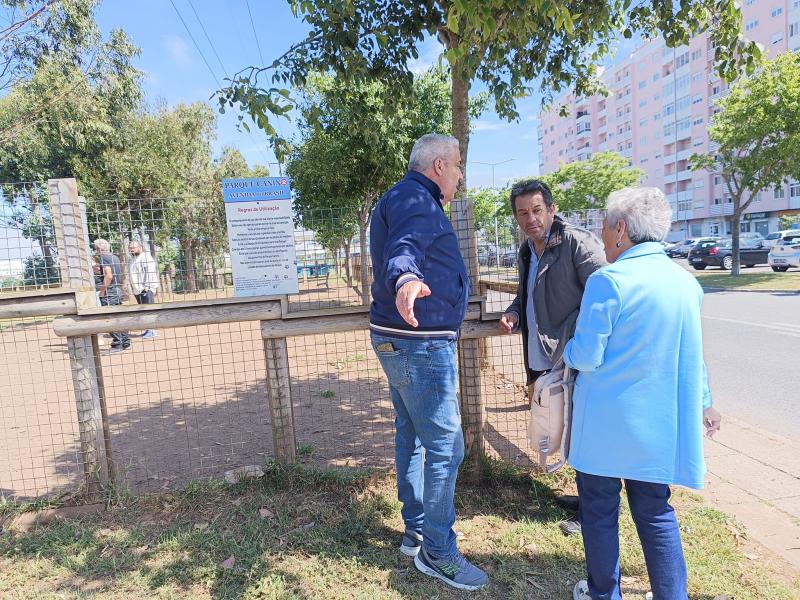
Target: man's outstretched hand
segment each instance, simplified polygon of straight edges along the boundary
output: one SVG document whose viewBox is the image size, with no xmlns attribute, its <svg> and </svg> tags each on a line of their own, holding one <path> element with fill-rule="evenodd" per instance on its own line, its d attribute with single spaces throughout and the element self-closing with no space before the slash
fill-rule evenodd
<svg viewBox="0 0 800 600">
<path fill-rule="evenodd" d="M 403 320 L 413 327 L 418 327 L 418 322 L 414 315 L 414 303 L 417 298 L 423 298 L 431 295 L 431 290 L 425 283 L 420 280 L 414 280 L 412 279 L 401 286 L 396 295 L 396 307 Z"/>
</svg>

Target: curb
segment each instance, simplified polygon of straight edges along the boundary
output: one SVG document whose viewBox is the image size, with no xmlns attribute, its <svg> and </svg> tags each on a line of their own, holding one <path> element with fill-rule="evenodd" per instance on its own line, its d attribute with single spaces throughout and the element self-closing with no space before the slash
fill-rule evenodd
<svg viewBox="0 0 800 600">
<path fill-rule="evenodd" d="M 731 287 L 709 287 L 701 286 L 705 293 L 712 292 L 733 292 L 756 293 L 772 294 L 791 295 L 800 295 L 800 290 L 772 289 L 743 289 Z"/>
</svg>

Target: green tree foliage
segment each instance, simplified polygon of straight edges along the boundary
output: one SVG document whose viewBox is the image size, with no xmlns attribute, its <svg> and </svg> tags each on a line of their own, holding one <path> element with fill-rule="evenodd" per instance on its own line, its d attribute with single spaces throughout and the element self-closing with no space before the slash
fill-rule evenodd
<svg viewBox="0 0 800 600">
<path fill-rule="evenodd" d="M 82 68 L 89 60 L 89 54 L 98 44 L 100 33 L 92 14 L 101 0 L 0 0 L 0 12 L 4 17 L 4 29 L 0 30 L 0 91 L 5 90 L 24 80 L 28 80 L 43 63 L 55 61 L 65 69 L 64 75 L 69 74 L 70 67 Z"/>
<path fill-rule="evenodd" d="M 728 95 L 719 102 L 720 112 L 716 114 L 708 136 L 718 147 L 713 153 L 691 156 L 690 161 L 693 169 L 705 169 L 721 175 L 733 203 L 732 226 L 733 266 L 731 275 L 739 275 L 739 233 L 741 216 L 760 192 L 781 184 L 789 178 L 800 179 L 800 118 L 800 56 L 796 53 L 784 53 L 774 60 L 765 62 L 753 75 L 741 79 L 732 86 Z"/>
<path fill-rule="evenodd" d="M 794 227 L 800 231 L 800 216 L 796 215 L 782 215 L 779 219 L 779 230 L 785 230 L 792 229 L 794 225 Z"/>
<path fill-rule="evenodd" d="M 427 132 L 449 133 L 451 127 L 448 77 L 442 70 L 434 70 L 417 78 L 410 93 L 395 100 L 393 113 L 387 114 L 385 110 L 386 88 L 381 82 L 366 82 L 359 84 L 346 84 L 332 77 L 319 75 L 310 78 L 301 110 L 301 138 L 290 158 L 287 168 L 297 194 L 295 206 L 299 224 L 317 233 L 317 239 L 333 252 L 342 249 L 349 255 L 351 238 L 358 232 L 361 262 L 365 263 L 368 256 L 366 235 L 373 206 L 382 193 L 404 175 L 412 145 L 417 138 Z M 365 303 L 369 301 L 369 271 L 364 267 L 361 271 L 359 292 Z"/>
<path fill-rule="evenodd" d="M 86 0 L 70 0 L 59 2 L 18 2 L 14 0 L 0 0 L 0 6 L 12 20 L 12 24 L 0 34 L 0 88 L 9 90 L 0 100 L 0 181 L 23 181 L 44 182 L 47 178 L 70 177 L 102 169 L 97 157 L 115 143 L 125 115 L 140 102 L 139 73 L 130 62 L 138 52 L 122 31 L 114 30 L 106 41 L 101 40 L 91 13 L 98 2 Z M 6 206 L 0 211 L 2 224 L 20 230 L 25 236 L 37 243 L 48 269 L 55 268 L 55 252 L 48 197 L 42 183 L 24 193 L 3 194 L 1 200 Z"/>
<path fill-rule="evenodd" d="M 634 3 L 630 0 L 604 2 L 533 0 L 494 0 L 441 2 L 437 0 L 356 0 L 335 3 L 328 0 L 289 0 L 294 13 L 310 27 L 309 35 L 268 65 L 248 68 L 238 74 L 219 96 L 221 110 L 238 105 L 270 133 L 269 114 L 280 115 L 292 109 L 288 87 L 303 88 L 313 72 L 332 73 L 345 84 L 356 84 L 368 80 L 383 82 L 389 99 L 412 87 L 413 78 L 409 66 L 427 37 L 434 36 L 442 43 L 452 75 L 452 132 L 460 140 L 462 159 L 466 165 L 469 140 L 469 90 L 475 80 L 486 85 L 493 99 L 496 112 L 504 118 L 517 119 L 516 100 L 535 92 L 534 80 L 547 100 L 570 86 L 579 94 L 593 94 L 600 89 L 596 66 L 612 52 L 620 37 L 663 35 L 670 47 L 686 43 L 693 34 L 709 29 L 719 73 L 729 81 L 742 69 L 753 67 L 753 56 L 759 54 L 756 45 L 741 38 L 741 13 L 735 0 L 653 0 Z"/>
<path fill-rule="evenodd" d="M 499 252 L 503 249 L 513 247 L 516 243 L 516 224 L 507 207 L 509 200 L 509 188 L 498 189 L 490 188 L 479 188 L 469 190 L 467 196 L 473 203 L 473 211 L 474 227 L 483 237 L 484 248 L 491 247 L 490 255 L 496 260 Z"/>
<path fill-rule="evenodd" d="M 553 193 L 554 200 L 561 212 L 580 211 L 595 208 L 604 208 L 607 199 L 611 192 L 630 186 L 637 186 L 645 177 L 644 171 L 630 166 L 628 159 L 614 152 L 598 152 L 587 160 L 563 164 L 554 172 L 540 178 L 549 185 Z"/>
<path fill-rule="evenodd" d="M 25 258 L 23 277 L 23 285 L 28 286 L 37 286 L 58 284 L 60 279 L 57 267 L 48 264 L 44 257 L 36 255 Z"/>
</svg>

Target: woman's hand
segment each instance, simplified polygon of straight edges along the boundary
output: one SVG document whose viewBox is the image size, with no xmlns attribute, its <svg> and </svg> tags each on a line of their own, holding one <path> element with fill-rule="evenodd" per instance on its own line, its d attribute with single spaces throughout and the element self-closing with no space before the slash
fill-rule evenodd
<svg viewBox="0 0 800 600">
<path fill-rule="evenodd" d="M 721 414 L 713 406 L 708 408 L 704 409 L 703 418 L 703 423 L 705 427 L 706 437 L 713 438 L 716 432 L 720 430 L 721 418 Z"/>
</svg>

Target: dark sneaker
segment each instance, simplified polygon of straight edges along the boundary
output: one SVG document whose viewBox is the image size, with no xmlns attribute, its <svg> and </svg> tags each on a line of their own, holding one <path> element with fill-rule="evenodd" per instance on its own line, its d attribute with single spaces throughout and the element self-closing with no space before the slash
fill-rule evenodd
<svg viewBox="0 0 800 600">
<path fill-rule="evenodd" d="M 435 558 L 426 552 L 422 547 L 414 560 L 415 567 L 423 573 L 438 579 L 455 588 L 470 591 L 476 590 L 486 585 L 489 581 L 486 573 L 466 560 L 458 551 L 446 558 Z"/>
<path fill-rule="evenodd" d="M 586 580 L 582 580 L 577 582 L 573 589 L 573 600 L 592 600 L 591 596 L 589 593 L 588 585 Z"/>
<path fill-rule="evenodd" d="M 566 520 L 559 523 L 559 527 L 564 535 L 567 536 L 581 535 L 582 532 L 580 522 L 576 519 L 572 519 L 570 520 Z"/>
<path fill-rule="evenodd" d="M 111 345 L 110 349 L 110 353 L 119 353 L 124 351 L 130 349 L 130 344 L 127 344 L 123 345 Z"/>
<path fill-rule="evenodd" d="M 423 539 L 422 534 L 414 530 L 406 529 L 400 547 L 401 554 L 411 557 L 415 557 L 419 552 Z"/>
</svg>

